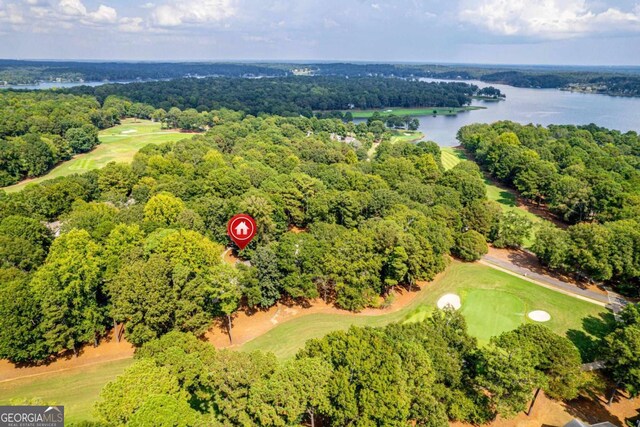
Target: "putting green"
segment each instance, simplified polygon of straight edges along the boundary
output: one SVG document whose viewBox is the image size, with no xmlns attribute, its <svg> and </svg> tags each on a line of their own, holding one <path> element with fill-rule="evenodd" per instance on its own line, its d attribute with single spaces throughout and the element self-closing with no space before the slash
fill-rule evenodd
<svg viewBox="0 0 640 427">
<path fill-rule="evenodd" d="M 461 311 L 467 320 L 468 330 L 471 335 L 476 337 L 482 341 L 488 341 L 492 336 L 496 336 L 507 331 L 513 330 L 526 321 L 526 315 L 525 304 L 521 299 L 514 295 L 507 292 L 495 290 L 478 289 L 469 291 L 463 298 Z"/>
<path fill-rule="evenodd" d="M 308 339 L 321 337 L 332 331 L 348 329 L 351 325 L 378 327 L 393 322 L 424 320 L 431 315 L 439 298 L 448 293 L 460 295 L 462 302 L 461 311 L 465 318 L 471 335 L 476 336 L 481 344 L 486 344 L 491 336 L 512 329 L 525 322 L 534 322 L 525 317 L 530 310 L 544 310 L 550 313 L 552 319 L 544 324 L 557 333 L 570 338 L 583 350 L 593 346 L 597 337 L 607 333 L 614 322 L 613 316 L 600 306 L 550 290 L 481 264 L 471 264 L 455 261 L 438 278 L 424 287 L 410 304 L 396 312 L 373 316 L 357 316 L 345 314 L 314 314 L 296 318 L 280 324 L 273 329 L 240 347 L 244 351 L 260 350 L 273 352 L 279 357 L 285 359 L 293 357 Z M 17 403 L 36 398 L 45 403 L 65 404 L 69 421 L 92 420 L 92 407 L 101 388 L 132 363 L 131 359 L 121 361 L 105 363 L 84 369 L 50 374 L 0 384 L 0 404 Z"/>
<path fill-rule="evenodd" d="M 596 325 L 607 330 L 612 317 L 603 307 L 537 285 L 506 273 L 478 263 L 465 263 L 454 261 L 437 279 L 426 285 L 406 307 L 392 313 L 370 316 L 356 316 L 344 314 L 314 314 L 289 320 L 241 346 L 241 350 L 248 351 L 260 350 L 272 352 L 284 359 L 293 357 L 308 339 L 320 337 L 334 330 L 343 330 L 352 326 L 383 326 L 392 322 L 418 322 L 430 317 L 439 299 L 449 293 L 459 295 L 462 303 L 461 312 L 465 318 L 470 334 L 478 339 L 481 345 L 487 344 L 490 337 L 515 328 L 523 323 L 534 323 L 525 316 L 531 310 L 546 310 L 552 319 L 544 324 L 558 334 L 572 338 L 578 347 L 585 347 L 594 338 L 591 334 L 596 329 L 584 325 Z"/>
</svg>

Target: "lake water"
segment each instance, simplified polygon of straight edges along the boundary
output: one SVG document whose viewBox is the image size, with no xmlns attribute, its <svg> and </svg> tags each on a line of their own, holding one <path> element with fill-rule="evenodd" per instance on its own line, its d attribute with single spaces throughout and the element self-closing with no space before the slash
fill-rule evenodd
<svg viewBox="0 0 640 427">
<path fill-rule="evenodd" d="M 130 83 L 133 81 L 115 81 L 111 82 L 46 82 L 42 82 L 36 85 L 0 85 L 0 89 L 15 89 L 36 90 L 40 90 L 68 88 L 72 87 L 81 86 L 89 86 L 93 87 L 103 85 L 109 83 Z"/>
<path fill-rule="evenodd" d="M 453 116 L 428 116 L 418 117 L 420 121 L 420 130 L 426 135 L 426 139 L 435 141 L 442 146 L 457 146 L 456 133 L 460 127 L 473 123 L 491 123 L 501 120 L 509 120 L 525 124 L 531 123 L 544 125 L 553 124 L 585 124 L 594 123 L 601 126 L 625 132 L 631 130 L 640 131 L 640 98 L 629 98 L 590 94 L 575 93 L 553 89 L 530 89 L 494 84 L 490 84 L 506 94 L 506 101 L 495 102 L 474 100 L 472 105 L 486 107 L 486 109 L 470 111 Z M 467 81 L 480 87 L 490 86 L 488 84 L 477 81 Z M 421 79 L 425 81 L 436 81 L 431 79 Z"/>
<path fill-rule="evenodd" d="M 442 146 L 457 146 L 456 134 L 459 128 L 470 123 L 491 123 L 501 120 L 509 120 L 525 124 L 531 123 L 544 125 L 553 124 L 585 124 L 594 123 L 601 126 L 625 132 L 631 130 L 640 131 L 640 98 L 630 98 L 568 92 L 555 89 L 529 89 L 496 84 L 490 84 L 506 94 L 506 101 L 493 102 L 489 101 L 473 100 L 472 105 L 486 107 L 486 109 L 464 112 L 454 116 L 419 116 L 421 131 L 425 134 L 427 139 L 435 141 Z M 88 82 L 84 83 L 43 83 L 36 85 L 13 86 L 22 89 L 40 89 L 63 88 L 81 85 L 98 86 L 106 82 Z M 480 81 L 463 81 L 482 87 L 491 85 Z M 420 79 L 424 81 L 448 81 L 446 80 Z"/>
</svg>

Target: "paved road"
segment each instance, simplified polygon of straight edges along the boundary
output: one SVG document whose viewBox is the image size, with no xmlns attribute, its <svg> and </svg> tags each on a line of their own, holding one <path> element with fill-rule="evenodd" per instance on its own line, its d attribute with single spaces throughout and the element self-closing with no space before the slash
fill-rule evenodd
<svg viewBox="0 0 640 427">
<path fill-rule="evenodd" d="M 507 261 L 486 254 L 482 259 L 486 264 L 493 265 L 525 277 L 529 279 L 533 282 L 540 282 L 543 284 L 556 289 L 564 293 L 568 293 L 600 303 L 602 305 L 610 306 L 611 303 L 610 296 L 586 289 L 580 288 L 574 285 L 554 278 L 549 276 L 537 273 L 525 267 L 519 266 Z"/>
</svg>

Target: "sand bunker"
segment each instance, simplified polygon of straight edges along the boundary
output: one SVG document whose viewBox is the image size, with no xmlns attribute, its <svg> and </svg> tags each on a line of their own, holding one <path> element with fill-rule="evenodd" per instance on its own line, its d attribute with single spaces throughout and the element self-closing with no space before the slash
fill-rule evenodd
<svg viewBox="0 0 640 427">
<path fill-rule="evenodd" d="M 458 310 L 461 306 L 461 302 L 459 296 L 455 294 L 446 294 L 439 299 L 436 306 L 440 309 L 444 309 L 444 308 L 449 306 L 455 310 Z"/>
<path fill-rule="evenodd" d="M 538 322 L 545 322 L 550 320 L 551 318 L 550 314 L 548 312 L 540 310 L 536 310 L 528 313 L 528 317 L 532 320 Z"/>
</svg>

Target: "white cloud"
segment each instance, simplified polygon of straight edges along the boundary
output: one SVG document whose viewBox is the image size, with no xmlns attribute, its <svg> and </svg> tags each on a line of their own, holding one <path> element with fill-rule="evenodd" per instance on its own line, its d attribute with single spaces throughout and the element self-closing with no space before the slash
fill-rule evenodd
<svg viewBox="0 0 640 427">
<path fill-rule="evenodd" d="M 80 18 L 81 22 L 91 24 L 91 23 L 98 24 L 108 24 L 117 22 L 117 12 L 114 8 L 101 4 L 96 11 L 89 12 L 81 0 L 59 0 L 58 9 L 65 17 L 75 17 Z"/>
<path fill-rule="evenodd" d="M 113 23 L 117 21 L 117 12 L 114 8 L 104 5 L 100 5 L 95 12 L 91 12 L 87 15 L 93 22 L 100 23 Z"/>
<path fill-rule="evenodd" d="M 0 0 L 0 22 L 8 23 L 14 25 L 24 24 L 26 21 L 23 12 L 19 6 L 19 5 L 11 3 L 5 4 Z"/>
<path fill-rule="evenodd" d="M 118 29 L 125 32 L 140 32 L 144 30 L 143 23 L 143 19 L 139 17 L 124 17 L 119 20 L 119 24 Z"/>
<path fill-rule="evenodd" d="M 514 36 L 518 35 L 552 39 L 573 37 L 586 34 L 627 31 L 640 31 L 640 8 L 636 7 L 634 11 L 625 12 L 613 7 L 600 12 L 593 12 L 587 5 L 585 0 L 539 0 L 535 1 L 521 0 L 476 0 L 462 2 L 459 14 L 459 19 L 485 28 L 495 34 Z"/>
<path fill-rule="evenodd" d="M 26 3 L 31 6 L 44 7 L 49 7 L 50 5 L 49 1 L 45 0 L 26 0 Z"/>
<path fill-rule="evenodd" d="M 60 0 L 59 4 L 59 8 L 62 13 L 66 15 L 75 16 L 83 16 L 87 14 L 87 10 L 83 3 L 79 0 Z"/>
<path fill-rule="evenodd" d="M 218 22 L 234 16 L 236 12 L 234 5 L 234 0 L 172 0 L 168 2 L 158 6 L 153 11 L 151 17 L 153 23 L 159 26 L 169 27 L 178 26 L 182 24 L 198 24 Z"/>
</svg>

